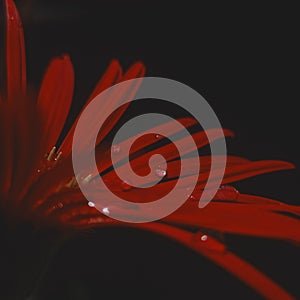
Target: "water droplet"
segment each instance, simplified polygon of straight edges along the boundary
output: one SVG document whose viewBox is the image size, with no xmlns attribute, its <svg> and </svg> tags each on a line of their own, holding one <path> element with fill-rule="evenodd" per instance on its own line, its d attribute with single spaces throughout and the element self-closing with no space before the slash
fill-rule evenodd
<svg viewBox="0 0 300 300">
<path fill-rule="evenodd" d="M 207 235 L 202 235 L 200 239 L 202 240 L 200 241 L 207 241 L 208 238 Z"/>
<path fill-rule="evenodd" d="M 166 176 L 167 175 L 167 171 L 166 170 L 161 168 L 157 168 L 155 171 L 155 173 L 158 177 L 162 178 Z"/>
<path fill-rule="evenodd" d="M 193 195 L 189 195 L 188 198 L 189 196 L 189 200 L 197 200 L 195 196 Z"/>
<path fill-rule="evenodd" d="M 159 134 L 156 134 L 155 137 L 157 139 L 159 139 L 163 137 Z"/>
<path fill-rule="evenodd" d="M 122 148 L 118 145 L 113 145 L 112 148 L 112 153 L 116 154 L 120 153 L 121 149 Z"/>
<path fill-rule="evenodd" d="M 125 180 L 125 182 L 124 180 L 121 184 L 123 190 L 126 191 L 130 190 L 132 187 L 129 182 Z"/>
<path fill-rule="evenodd" d="M 93 207 L 95 207 L 95 203 L 91 202 L 88 202 L 88 206 Z"/>
<path fill-rule="evenodd" d="M 107 215 L 111 214 L 110 213 L 110 211 L 108 207 L 106 207 L 102 209 L 102 212 Z"/>
<path fill-rule="evenodd" d="M 220 186 L 213 200 L 233 201 L 236 201 L 238 198 L 239 194 L 238 190 L 233 187 L 234 186 L 227 185 L 223 185 L 221 186 Z"/>
<path fill-rule="evenodd" d="M 15 17 L 11 16 L 9 19 L 12 21 L 16 20 L 15 19 Z"/>
<path fill-rule="evenodd" d="M 213 237 L 202 233 L 204 232 L 199 232 L 194 234 L 193 239 L 194 242 L 201 247 L 204 247 L 209 250 L 221 253 L 225 253 L 226 251 L 226 245 L 221 242 L 215 238 Z"/>
<path fill-rule="evenodd" d="M 63 206 L 63 203 L 60 202 L 57 204 L 58 208 L 63 208 L 64 204 Z"/>
<path fill-rule="evenodd" d="M 39 173 L 42 171 L 39 169 L 36 171 Z"/>
</svg>

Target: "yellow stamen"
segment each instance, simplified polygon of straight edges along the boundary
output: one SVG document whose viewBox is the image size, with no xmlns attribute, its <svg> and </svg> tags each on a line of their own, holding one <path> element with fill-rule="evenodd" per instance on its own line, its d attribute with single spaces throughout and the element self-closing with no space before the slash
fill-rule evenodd
<svg viewBox="0 0 300 300">
<path fill-rule="evenodd" d="M 50 152 L 47 158 L 48 161 L 51 161 L 56 151 L 56 147 L 54 146 Z"/>
<path fill-rule="evenodd" d="M 55 161 L 58 161 L 62 156 L 62 152 L 59 152 L 56 158 L 55 157 Z"/>
<path fill-rule="evenodd" d="M 77 180 L 75 176 L 73 176 L 71 180 L 65 185 L 66 187 L 71 188 L 78 186 Z"/>
</svg>

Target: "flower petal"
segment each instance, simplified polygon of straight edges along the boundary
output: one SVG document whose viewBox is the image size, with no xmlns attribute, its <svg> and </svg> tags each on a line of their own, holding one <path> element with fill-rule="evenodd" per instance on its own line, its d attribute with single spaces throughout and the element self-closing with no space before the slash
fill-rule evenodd
<svg viewBox="0 0 300 300">
<path fill-rule="evenodd" d="M 125 173 L 128 168 L 131 168 L 135 171 L 143 174 L 147 174 L 149 169 L 148 164 L 149 159 L 154 155 L 158 153 L 164 157 L 166 161 L 170 161 L 179 158 L 179 153 L 176 147 L 171 143 L 156 149 L 147 152 L 130 161 L 130 167 L 128 164 L 122 165 L 118 167 L 119 171 Z M 211 129 L 206 132 L 203 131 L 192 134 L 196 145 L 199 148 L 203 147 L 209 143 L 207 136 L 207 132 L 208 132 L 212 140 L 216 140 L 225 136 L 232 136 L 232 132 L 228 130 Z M 103 180 L 107 183 L 111 190 L 118 192 L 122 191 L 122 183 L 124 179 L 119 178 L 116 174 L 114 169 L 103 176 Z M 176 141 L 176 145 L 182 149 L 182 155 L 186 155 L 195 150 L 191 144 L 187 142 L 187 137 L 185 136 Z M 172 169 L 176 172 L 177 168 L 177 174 L 180 174 L 180 165 L 177 160 L 172 164 L 174 165 Z M 102 159 L 99 163 L 101 169 L 101 167 L 104 159 L 111 159 L 101 156 Z M 169 189 L 164 190 L 168 191 Z"/>
<path fill-rule="evenodd" d="M 80 128 L 81 135 L 80 140 L 77 146 L 79 153 L 86 151 L 90 151 L 90 147 L 95 147 L 95 143 L 94 139 L 97 135 L 96 145 L 102 141 L 107 135 L 119 119 L 129 104 L 125 102 L 130 101 L 142 81 L 141 75 L 144 74 L 144 66 L 140 63 L 136 63 L 126 72 L 121 81 L 136 78 L 138 79 L 131 81 L 127 84 L 120 86 L 116 89 L 109 90 L 104 94 L 100 94 L 95 100 L 93 109 L 95 118 L 89 117 L 88 121 Z M 102 118 L 102 126 L 99 132 L 99 118 Z M 117 108 L 123 105 L 123 108 Z"/>
<path fill-rule="evenodd" d="M 115 95 L 111 95 L 110 99 L 107 100 L 106 103 L 103 103 L 103 109 L 109 112 L 112 111 L 115 106 L 120 104 L 131 99 L 136 93 L 142 81 L 143 80 L 139 80 L 133 84 L 132 84 L 124 89 L 121 94 Z M 131 102 L 128 102 L 111 114 L 111 115 L 104 123 L 99 133 L 97 138 L 96 145 L 97 145 L 102 141 L 115 125 L 127 108 Z M 122 78 L 121 82 L 124 81 L 139 78 L 143 78 L 145 74 L 145 67 L 143 63 L 137 62 L 129 68 Z"/>
<path fill-rule="evenodd" d="M 280 239 L 300 244 L 299 228 L 300 224 L 300 220 L 283 214 L 277 213 L 274 209 L 274 205 L 267 204 L 262 202 L 263 204 L 251 203 L 252 196 L 243 195 L 244 198 L 249 197 L 246 204 L 245 200 L 240 202 L 238 197 L 237 202 L 211 202 L 204 209 L 199 209 L 197 201 L 188 201 L 178 210 L 172 214 L 166 217 L 163 221 L 169 224 L 172 224 L 179 227 L 184 226 L 203 228 L 218 232 L 267 238 Z M 290 206 L 282 209 L 290 212 L 294 209 Z M 279 210 L 281 205 L 277 205 Z"/>
<path fill-rule="evenodd" d="M 153 135 L 148 134 L 138 139 L 134 142 L 134 148 L 131 154 L 136 153 L 141 150 L 145 151 L 146 147 L 153 145 L 154 147 L 157 142 L 161 142 L 165 137 L 155 134 L 155 132 L 159 132 L 163 131 L 169 136 L 173 135 L 177 133 L 177 127 L 174 127 L 174 122 L 179 122 L 187 129 L 188 129 L 197 123 L 195 119 L 191 118 L 180 118 L 180 119 L 162 124 L 152 128 Z M 99 159 L 98 170 L 102 172 L 112 167 L 112 163 L 110 157 L 112 148 L 104 149 L 100 147 L 96 147 L 96 155 Z M 123 160 L 127 155 L 125 151 L 122 151 L 122 149 L 127 149 L 130 145 L 130 140 L 126 140 L 117 145 L 113 145 L 112 147 L 116 147 L 120 150 L 117 154 L 116 163 L 118 163 Z"/>
<path fill-rule="evenodd" d="M 4 3 L 5 8 L 6 24 L 6 47 L 5 51 L 6 57 L 6 82 L 5 86 L 6 90 L 6 96 L 9 101 L 17 100 L 19 96 L 25 93 L 26 89 L 26 69 L 25 48 L 24 37 L 21 19 L 20 20 L 19 14 L 15 5 L 12 0 L 5 0 Z"/>
<path fill-rule="evenodd" d="M 44 121 L 44 138 L 40 143 L 45 147 L 45 151 L 50 151 L 53 146 L 55 145 L 64 125 L 69 112 L 73 96 L 74 86 L 74 71 L 69 56 L 65 55 L 61 57 L 54 59 L 51 63 L 44 77 L 38 97 L 37 107 Z"/>
<path fill-rule="evenodd" d="M 123 75 L 123 71 L 121 67 L 119 62 L 116 60 L 112 60 L 110 64 L 105 72 L 97 84 L 95 88 L 88 99 L 84 107 L 85 108 L 95 97 L 108 88 L 112 86 L 121 79 Z"/>
<path fill-rule="evenodd" d="M 122 75 L 122 69 L 118 61 L 114 60 L 113 60 L 98 83 L 88 100 L 83 109 L 84 110 L 89 103 L 99 94 L 111 86 L 119 81 Z M 73 136 L 75 129 L 77 123 L 80 116 L 81 115 L 79 115 L 61 145 L 59 151 L 63 152 L 65 157 L 69 156 L 71 152 Z"/>
<path fill-rule="evenodd" d="M 44 199 L 55 193 L 63 186 L 74 176 L 71 157 L 62 160 L 62 161 L 46 172 L 40 175 L 37 179 L 32 185 L 24 197 L 21 209 L 25 212 L 26 211 L 31 211 L 32 209 L 39 200 Z"/>
<path fill-rule="evenodd" d="M 4 102 L 0 102 L 0 134 L 1 145 L 0 150 L 0 166 L 1 164 L 0 173 L 0 183 L 1 181 L 0 190 L 0 196 L 4 200 L 10 189 L 13 170 L 13 151 L 12 153 L 13 145 L 13 118 L 11 118 L 11 108 Z M 0 204 L 3 204 L 3 201 L 0 201 Z"/>
<path fill-rule="evenodd" d="M 169 178 L 169 174 L 166 178 L 167 182 L 163 180 L 154 186 L 146 188 L 137 188 L 131 187 L 124 190 L 124 179 L 119 178 L 114 170 L 109 172 L 102 177 L 109 190 L 117 194 L 121 198 L 132 202 L 141 203 L 154 201 L 160 199 L 170 192 L 174 188 L 177 183 L 178 177 L 175 173 L 180 174 L 180 164 L 176 163 L 179 161 L 173 161 L 170 176 L 174 175 L 174 178 Z M 222 184 L 227 184 L 251 177 L 261 174 L 275 171 L 289 169 L 293 167 L 291 164 L 280 161 L 266 161 L 250 162 L 246 161 L 245 163 L 231 164 L 227 164 L 222 182 Z M 191 194 L 192 196 L 199 201 L 204 188 L 212 188 L 216 185 L 215 180 L 219 179 L 223 174 L 223 169 L 215 169 L 211 172 L 205 171 L 204 167 L 204 172 L 199 174 L 196 186 L 193 190 L 189 190 L 191 186 L 194 186 L 194 177 L 187 174 L 189 173 L 183 174 L 187 177 L 180 178 L 180 187 L 175 187 L 181 191 L 184 191 L 188 199 Z M 101 198 L 105 199 L 109 202 L 109 194 L 107 200 L 104 191 L 101 191 Z M 212 173 L 212 181 L 207 185 L 208 178 Z M 192 169 L 191 170 L 191 174 L 195 174 Z M 144 163 L 144 168 L 148 168 L 147 167 Z M 138 164 L 139 169 L 142 168 Z"/>
<path fill-rule="evenodd" d="M 294 165 L 290 163 L 284 161 L 274 160 L 262 160 L 260 161 L 250 162 L 243 164 L 232 166 L 226 170 L 224 177 L 221 184 L 225 184 L 242 180 L 251 177 L 267 173 L 283 170 L 294 169 Z M 205 173 L 201 175 L 200 180 L 197 184 L 205 184 L 210 173 Z M 217 178 L 222 174 L 222 170 L 215 170 L 213 175 Z"/>
</svg>

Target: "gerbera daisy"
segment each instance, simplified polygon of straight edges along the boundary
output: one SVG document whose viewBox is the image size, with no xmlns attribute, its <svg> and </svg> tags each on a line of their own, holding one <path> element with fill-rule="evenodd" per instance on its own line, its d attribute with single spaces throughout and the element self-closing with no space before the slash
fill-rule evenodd
<svg viewBox="0 0 300 300">
<path fill-rule="evenodd" d="M 72 102 L 74 83 L 74 73 L 71 61 L 67 54 L 52 60 L 46 72 L 37 96 L 27 88 L 25 52 L 22 24 L 16 8 L 12 0 L 4 0 L 5 22 L 5 55 L 2 63 L 0 105 L 0 135 L 2 142 L 0 150 L 0 209 L 2 222 L 6 232 L 7 257 L 18 256 L 14 263 L 18 271 L 17 276 L 13 273 L 15 269 L 9 264 L 7 277 L 12 279 L 5 299 L 26 299 L 35 289 L 42 267 L 52 253 L 65 239 L 78 232 L 95 227 L 116 226 L 136 227 L 145 230 L 149 230 L 180 242 L 228 271 L 263 296 L 274 299 L 293 299 L 290 294 L 250 264 L 230 251 L 219 234 L 233 234 L 284 240 L 290 242 L 299 243 L 299 220 L 291 216 L 300 216 L 300 209 L 277 201 L 256 196 L 246 195 L 240 193 L 228 184 L 249 177 L 268 172 L 293 168 L 291 164 L 280 161 L 258 161 L 254 162 L 235 156 L 228 156 L 223 184 L 210 204 L 204 209 L 198 209 L 198 201 L 206 184 L 211 164 L 211 156 L 200 156 L 201 170 L 196 188 L 189 191 L 188 179 L 194 172 L 192 164 L 186 175 L 187 202 L 179 210 L 156 222 L 141 224 L 122 223 L 109 217 L 109 206 L 101 213 L 94 206 L 93 202 L 88 202 L 78 187 L 78 181 L 83 181 L 87 184 L 93 184 L 93 176 L 90 170 L 82 170 L 82 176 L 75 176 L 72 166 L 72 139 L 78 118 L 59 147 L 55 147 L 65 123 Z M 157 170 L 157 176 L 161 177 L 161 181 L 152 189 L 143 193 L 118 177 L 112 167 L 110 155 L 111 151 L 118 154 L 119 168 L 124 167 L 124 154 L 121 150 L 129 141 L 125 141 L 112 149 L 106 138 L 115 126 L 128 106 L 124 105 L 107 119 L 98 135 L 96 146 L 96 159 L 100 161 L 98 171 L 109 188 L 122 198 L 135 203 L 154 201 L 172 189 L 180 173 L 180 159 L 190 159 L 178 157 L 178 153 L 166 138 L 153 135 L 147 135 L 138 141 L 133 149 L 130 164 L 140 174 L 146 174 L 149 167 L 145 164 L 154 153 L 161 153 L 168 162 L 168 168 Z M 118 61 L 113 60 L 100 80 L 86 103 L 86 106 L 99 94 L 114 84 L 134 78 L 143 78 L 146 69 L 142 63 L 137 62 L 124 72 Z M 209 144 L 206 132 L 193 131 L 196 121 L 192 118 L 187 117 L 177 120 L 190 131 L 199 149 Z M 112 95 L 103 102 L 103 110 L 107 110 L 115 104 L 123 101 L 122 95 Z M 163 127 L 171 135 L 176 134 L 172 122 L 153 127 L 153 132 Z M 232 131 L 211 129 L 215 139 L 232 135 Z M 136 84 L 131 86 L 124 92 L 130 98 L 140 86 Z M 33 260 L 37 272 L 29 272 Z M 25 238 L 25 245 L 19 258 L 18 253 Z M 178 142 L 184 144 L 186 137 L 179 137 Z M 126 213 L 126 208 L 120 208 L 120 213 Z M 186 147 L 186 155 L 192 150 Z M 26 249 L 26 243 L 31 246 Z M 99 112 L 99 119 L 103 111 Z"/>
</svg>

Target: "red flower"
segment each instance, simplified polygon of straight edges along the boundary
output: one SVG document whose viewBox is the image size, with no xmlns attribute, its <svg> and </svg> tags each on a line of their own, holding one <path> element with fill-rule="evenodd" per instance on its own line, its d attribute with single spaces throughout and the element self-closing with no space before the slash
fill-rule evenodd
<svg viewBox="0 0 300 300">
<path fill-rule="evenodd" d="M 263 173 L 293 168 L 291 164 L 280 161 L 263 161 L 253 162 L 240 157 L 228 156 L 223 185 L 211 203 L 204 209 L 198 209 L 198 201 L 205 185 L 211 164 L 211 158 L 207 156 L 200 156 L 201 168 L 198 184 L 193 191 L 188 191 L 189 176 L 193 173 L 193 165 L 185 175 L 187 192 L 190 198 L 179 210 L 159 221 L 145 224 L 125 224 L 112 219 L 96 210 L 83 196 L 77 184 L 77 180 L 84 180 L 89 184 L 93 184 L 89 172 L 82 178 L 74 178 L 71 156 L 72 140 L 76 122 L 58 149 L 54 147 L 62 130 L 72 101 L 74 84 L 74 72 L 70 58 L 66 55 L 53 59 L 45 75 L 37 97 L 27 89 L 23 31 L 18 13 L 12 0 L 5 0 L 6 31 L 5 74 L 2 83 L 0 103 L 0 135 L 2 142 L 0 150 L 0 204 L 2 216 L 8 224 L 21 224 L 28 222 L 38 228 L 55 228 L 63 232 L 72 232 L 97 226 L 133 226 L 167 236 L 193 249 L 233 274 L 264 296 L 274 299 L 291 299 L 289 294 L 257 269 L 228 250 L 223 242 L 215 237 L 213 233 L 221 233 L 278 239 L 299 243 L 299 221 L 288 214 L 300 216 L 300 208 L 261 197 L 241 194 L 227 184 Z M 164 156 L 168 162 L 168 171 L 160 173 L 163 180 L 152 190 L 144 193 L 121 181 L 111 169 L 110 148 L 107 147 L 106 136 L 114 127 L 128 106 L 124 105 L 107 120 L 97 139 L 96 157 L 100 160 L 99 171 L 104 180 L 117 195 L 133 202 L 147 202 L 159 197 L 173 188 L 179 173 L 178 152 L 174 151 L 172 143 L 161 146 L 156 141 L 154 136 L 145 136 L 135 147 L 131 165 L 141 174 L 147 171 L 146 162 L 152 154 L 158 152 Z M 145 70 L 143 63 L 136 63 L 124 72 L 117 60 L 113 60 L 107 69 L 86 104 L 103 91 L 114 84 L 133 78 L 143 77 Z M 199 149 L 209 143 L 205 132 L 195 132 L 193 137 Z M 121 97 L 112 97 L 103 104 L 103 109 L 109 110 L 112 105 L 121 101 Z M 192 128 L 196 121 L 188 117 L 178 120 L 187 128 Z M 160 125 L 172 133 L 172 123 Z M 219 130 L 212 131 L 217 139 L 223 135 Z M 159 145 L 155 150 L 145 151 L 149 145 Z M 131 86 L 129 91 L 132 96 L 139 86 Z M 225 136 L 233 136 L 229 130 L 223 130 Z M 124 154 L 119 152 L 119 162 L 124 158 Z M 179 142 L 184 143 L 184 137 Z M 192 150 L 186 149 L 187 154 Z"/>
</svg>

